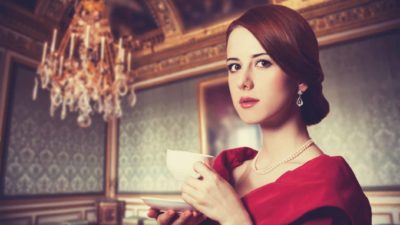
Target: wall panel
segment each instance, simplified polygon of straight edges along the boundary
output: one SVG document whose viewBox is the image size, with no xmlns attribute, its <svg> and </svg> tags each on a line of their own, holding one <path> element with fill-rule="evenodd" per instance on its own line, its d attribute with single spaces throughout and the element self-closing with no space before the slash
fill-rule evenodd
<svg viewBox="0 0 400 225">
<path fill-rule="evenodd" d="M 5 113 L 5 128 L 3 134 L 2 151 L 4 155 L 3 162 L 1 198 L 17 198 L 23 196 L 39 197 L 46 195 L 104 193 L 104 164 L 106 125 L 100 117 L 95 117 L 92 126 L 86 129 L 80 128 L 76 122 L 76 114 L 72 113 L 64 120 L 60 120 L 60 110 L 56 111 L 54 118 L 49 115 L 50 104 L 48 91 L 39 91 L 37 101 L 32 101 L 32 93 L 36 71 L 34 67 L 27 66 L 16 59 L 11 57 L 9 61 L 9 84 L 7 98 L 7 107 Z"/>
</svg>

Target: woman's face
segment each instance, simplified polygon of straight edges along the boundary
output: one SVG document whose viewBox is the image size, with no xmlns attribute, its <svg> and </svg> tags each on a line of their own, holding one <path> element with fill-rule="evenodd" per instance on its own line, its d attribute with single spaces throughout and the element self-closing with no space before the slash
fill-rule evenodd
<svg viewBox="0 0 400 225">
<path fill-rule="evenodd" d="M 227 59 L 226 61 L 229 74 L 229 87 L 234 106 L 240 117 L 244 122 L 253 124 L 257 123 L 262 124 L 279 124 L 293 114 L 297 107 L 295 103 L 298 87 L 273 60 L 250 31 L 243 27 L 237 26 L 231 33 L 228 39 L 227 46 Z"/>
</svg>

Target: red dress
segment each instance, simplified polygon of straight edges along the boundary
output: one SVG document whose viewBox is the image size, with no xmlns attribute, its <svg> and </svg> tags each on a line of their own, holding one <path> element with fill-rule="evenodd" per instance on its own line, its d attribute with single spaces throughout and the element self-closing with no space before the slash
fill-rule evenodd
<svg viewBox="0 0 400 225">
<path fill-rule="evenodd" d="M 339 156 L 322 155 L 310 160 L 301 166 L 291 171 L 286 172 L 275 181 L 253 190 L 242 197 L 242 201 L 253 221 L 253 224 L 262 225 L 288 225 L 286 224 L 299 225 L 367 225 L 371 225 L 371 210 L 369 202 L 362 190 L 352 170 L 343 158 Z M 232 173 L 233 169 L 237 167 L 247 160 L 254 158 L 257 153 L 255 150 L 248 148 L 238 148 L 225 151 L 218 155 L 214 163 L 214 169 L 225 179 L 232 185 L 234 185 L 234 181 Z M 201 224 L 217 224 L 215 221 L 207 220 Z"/>
</svg>

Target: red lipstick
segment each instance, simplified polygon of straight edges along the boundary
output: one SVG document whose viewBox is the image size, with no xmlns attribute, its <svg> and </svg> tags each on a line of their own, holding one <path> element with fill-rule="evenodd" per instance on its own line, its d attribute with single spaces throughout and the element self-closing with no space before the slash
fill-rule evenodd
<svg viewBox="0 0 400 225">
<path fill-rule="evenodd" d="M 250 108 L 252 107 L 259 102 L 259 99 L 257 99 L 249 97 L 241 97 L 239 102 L 242 108 Z"/>
</svg>

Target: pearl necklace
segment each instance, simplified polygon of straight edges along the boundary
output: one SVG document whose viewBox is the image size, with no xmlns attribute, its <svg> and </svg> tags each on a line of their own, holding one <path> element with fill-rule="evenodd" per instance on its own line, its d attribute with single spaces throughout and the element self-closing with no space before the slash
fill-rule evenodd
<svg viewBox="0 0 400 225">
<path fill-rule="evenodd" d="M 314 143 L 312 139 L 309 139 L 292 154 L 283 160 L 280 161 L 265 168 L 257 168 L 256 163 L 257 160 L 259 155 L 258 152 L 251 164 L 252 168 L 256 174 L 266 174 L 270 172 L 279 166 L 296 158 L 297 157 L 306 150 Z"/>
</svg>

